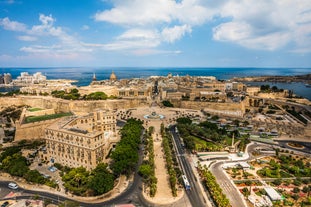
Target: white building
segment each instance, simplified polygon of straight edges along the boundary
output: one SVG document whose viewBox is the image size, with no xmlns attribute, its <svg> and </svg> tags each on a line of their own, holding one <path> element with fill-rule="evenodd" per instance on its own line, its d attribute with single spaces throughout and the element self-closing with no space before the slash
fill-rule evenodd
<svg viewBox="0 0 311 207">
<path fill-rule="evenodd" d="M 21 72 L 21 75 L 16 78 L 18 79 L 14 80 L 15 85 L 16 84 L 34 84 L 41 83 L 45 81 L 46 81 L 46 76 L 42 75 L 42 73 L 40 72 L 36 72 L 35 74 L 31 75 L 27 72 Z"/>
<path fill-rule="evenodd" d="M 277 201 L 282 199 L 281 195 L 273 188 L 271 187 L 267 187 L 263 189 L 266 191 L 266 192 L 271 201 Z"/>
</svg>

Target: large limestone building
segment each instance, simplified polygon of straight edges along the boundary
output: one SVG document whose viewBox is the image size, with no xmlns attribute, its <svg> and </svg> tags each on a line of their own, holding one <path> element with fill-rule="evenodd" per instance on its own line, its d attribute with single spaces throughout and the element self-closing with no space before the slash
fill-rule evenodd
<svg viewBox="0 0 311 207">
<path fill-rule="evenodd" d="M 97 111 L 85 116 L 77 117 L 69 117 L 62 119 L 62 121 L 55 123 L 45 129 L 46 151 L 43 155 L 43 159 L 50 161 L 53 163 L 59 163 L 65 166 L 74 167 L 82 166 L 89 170 L 95 168 L 98 163 L 105 162 L 110 149 L 114 143 L 118 141 L 116 134 L 116 117 L 114 113 L 107 110 L 103 111 Z"/>
</svg>

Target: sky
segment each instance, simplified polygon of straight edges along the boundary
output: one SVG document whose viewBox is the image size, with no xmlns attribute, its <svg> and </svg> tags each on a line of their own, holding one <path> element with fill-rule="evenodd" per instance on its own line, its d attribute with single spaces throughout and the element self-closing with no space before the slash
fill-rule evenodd
<svg viewBox="0 0 311 207">
<path fill-rule="evenodd" d="M 87 67 L 91 66 L 140 67 L 301 67 L 311 68 L 311 0 L 157 0 L 0 0 L 0 67 Z"/>
</svg>

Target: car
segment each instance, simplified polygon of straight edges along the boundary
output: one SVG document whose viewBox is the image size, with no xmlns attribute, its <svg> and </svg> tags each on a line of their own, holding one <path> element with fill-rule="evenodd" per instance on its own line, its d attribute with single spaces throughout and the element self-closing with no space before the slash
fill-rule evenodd
<svg viewBox="0 0 311 207">
<path fill-rule="evenodd" d="M 9 183 L 8 186 L 10 189 L 15 189 L 13 190 L 18 189 L 18 185 L 15 183 Z"/>
<path fill-rule="evenodd" d="M 8 201 L 4 202 L 1 206 L 1 207 L 5 207 L 9 205 L 9 202 Z"/>
</svg>

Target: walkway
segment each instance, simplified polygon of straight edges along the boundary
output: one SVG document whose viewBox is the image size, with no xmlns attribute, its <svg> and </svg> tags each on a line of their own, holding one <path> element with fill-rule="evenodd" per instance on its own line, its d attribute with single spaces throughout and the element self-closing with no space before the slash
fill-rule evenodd
<svg viewBox="0 0 311 207">
<path fill-rule="evenodd" d="M 177 191 L 178 196 L 173 198 L 169 180 L 169 178 L 166 166 L 166 162 L 163 149 L 162 151 L 162 138 L 160 130 L 162 121 L 161 119 L 149 119 L 148 125 L 147 127 L 153 126 L 154 128 L 153 139 L 154 143 L 155 165 L 156 166 L 155 171 L 155 175 L 157 178 L 157 191 L 155 197 L 151 197 L 145 193 L 143 194 L 146 200 L 152 203 L 159 205 L 163 205 L 172 204 L 181 199 L 184 195 L 184 190 Z M 160 112 L 164 112 L 165 116 L 171 115 L 171 116 L 175 113 L 171 112 L 168 113 L 158 107 L 153 107 L 151 108 L 140 108 L 134 111 L 133 112 L 133 116 L 140 119 L 144 119 L 144 115 L 151 114 L 154 110 L 158 114 L 164 114 Z M 186 203 L 189 203 L 184 201 L 178 205 L 181 206 L 190 206 Z"/>
</svg>

